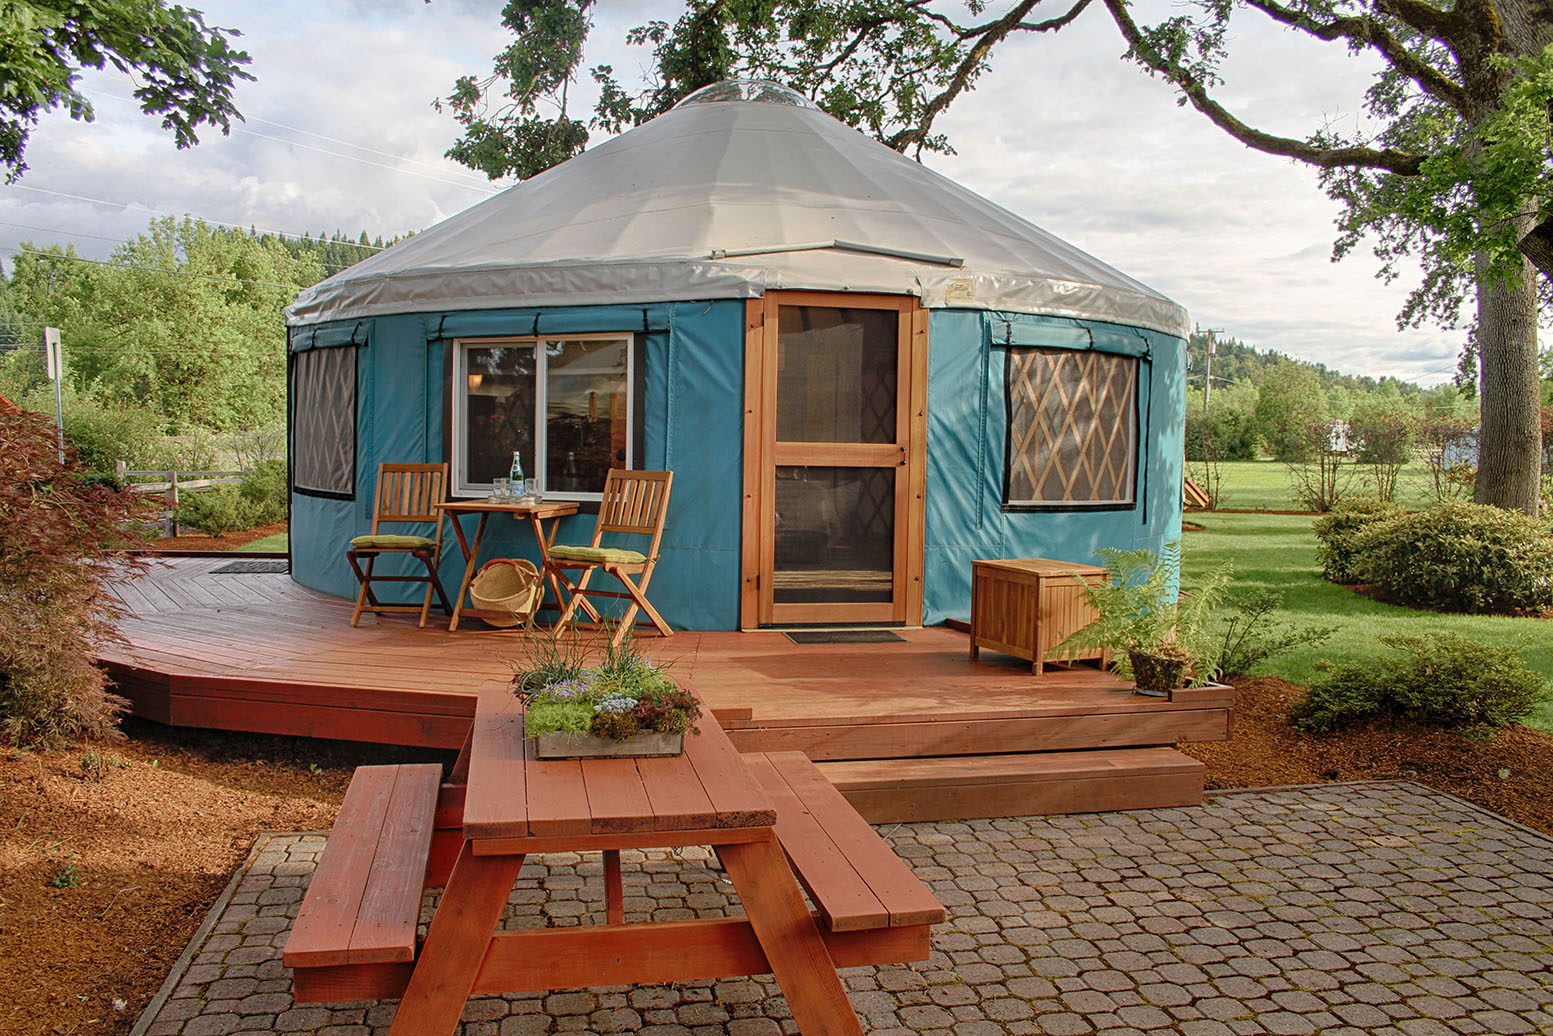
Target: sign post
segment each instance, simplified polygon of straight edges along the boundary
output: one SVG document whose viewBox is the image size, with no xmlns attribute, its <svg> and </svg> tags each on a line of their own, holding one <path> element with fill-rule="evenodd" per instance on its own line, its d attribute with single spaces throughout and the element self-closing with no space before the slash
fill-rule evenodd
<svg viewBox="0 0 1553 1036">
<path fill-rule="evenodd" d="M 62 407 L 62 385 L 63 369 L 61 339 L 59 329 L 52 327 L 44 327 L 44 337 L 46 368 L 47 376 L 54 380 L 56 392 L 56 417 L 58 441 L 58 456 L 60 463 L 64 464 L 64 437 Z"/>
</svg>

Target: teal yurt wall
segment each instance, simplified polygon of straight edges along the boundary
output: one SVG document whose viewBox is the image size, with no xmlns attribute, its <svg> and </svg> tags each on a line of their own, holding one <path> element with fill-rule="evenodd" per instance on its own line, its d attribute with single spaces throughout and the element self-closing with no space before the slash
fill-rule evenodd
<svg viewBox="0 0 1553 1036">
<path fill-rule="evenodd" d="M 374 480 L 378 463 L 431 463 L 445 461 L 446 356 L 455 338 L 542 334 L 632 332 L 642 353 L 641 462 L 645 468 L 676 471 L 660 562 L 649 595 L 675 627 L 708 629 L 735 628 L 739 574 L 740 441 L 744 303 L 738 299 L 650 306 L 607 306 L 416 314 L 292 329 L 292 351 L 357 345 L 355 499 L 340 499 L 292 493 L 291 543 L 293 578 L 305 585 L 330 594 L 354 597 L 358 587 L 343 554 L 349 539 L 370 529 Z M 499 517 L 492 518 L 480 557 L 538 557 L 529 524 Z M 557 542 L 586 543 L 592 533 L 594 517 L 585 513 L 562 521 Z M 456 591 L 463 567 L 456 544 L 450 544 L 440 575 L 450 595 Z M 474 518 L 463 519 L 472 536 Z"/>
<path fill-rule="evenodd" d="M 1098 547 L 1158 549 L 1181 532 L 1186 346 L 1179 337 L 1101 322 L 971 310 L 934 310 L 930 322 L 923 624 L 938 624 L 949 618 L 969 619 L 971 564 L 974 560 L 1035 557 L 1093 564 Z M 1123 508 L 1070 507 L 1010 508 L 1005 505 L 1008 423 L 1006 366 L 1009 350 L 1029 347 L 1095 351 L 1138 359 L 1138 438 L 1136 504 Z"/>
<path fill-rule="evenodd" d="M 968 616 L 971 561 L 987 558 L 1043 556 L 1085 563 L 1099 546 L 1158 548 L 1180 530 L 1185 352 L 1179 337 L 1114 324 L 978 310 L 939 309 L 930 318 L 923 622 Z M 676 472 L 662 555 L 649 596 L 676 628 L 736 629 L 739 621 L 744 305 L 741 299 L 708 302 L 425 313 L 293 328 L 293 354 L 319 348 L 356 348 L 355 486 L 353 500 L 293 494 L 291 550 L 294 579 L 326 593 L 353 597 L 357 586 L 344 558 L 344 545 L 370 527 L 374 476 L 378 463 L 445 461 L 444 412 L 449 389 L 447 352 L 455 338 L 631 331 L 641 351 L 641 464 Z M 1012 509 L 1005 505 L 1008 423 L 1006 364 L 1010 349 L 1033 348 L 1098 351 L 1138 360 L 1138 437 L 1136 503 L 1124 508 Z M 537 557 L 529 525 L 494 517 L 481 556 Z M 585 513 L 562 523 L 561 542 L 586 542 L 594 519 Z M 451 595 L 463 570 L 456 546 L 450 546 L 441 576 Z"/>
</svg>

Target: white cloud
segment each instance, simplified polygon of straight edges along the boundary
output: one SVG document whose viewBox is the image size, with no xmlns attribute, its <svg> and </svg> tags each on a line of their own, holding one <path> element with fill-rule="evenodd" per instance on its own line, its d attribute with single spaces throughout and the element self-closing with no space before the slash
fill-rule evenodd
<svg viewBox="0 0 1553 1036">
<path fill-rule="evenodd" d="M 1169 87 L 1120 62 L 1120 40 L 1097 8 L 1059 36 L 1018 41 L 999 50 L 979 90 L 959 101 L 942 123 L 960 154 L 927 158 L 939 170 L 1178 300 L 1205 327 L 1350 372 L 1441 381 L 1453 366 L 1460 332 L 1397 331 L 1393 322 L 1410 282 L 1382 285 L 1366 252 L 1334 265 L 1328 261 L 1336 207 L 1321 194 L 1311 170 L 1246 149 L 1176 102 Z M 123 239 L 143 231 L 151 209 L 270 230 L 391 234 L 428 226 L 487 196 L 490 184 L 440 155 L 457 136 L 454 120 L 430 106 L 462 74 L 481 73 L 507 41 L 497 0 L 421 0 L 251 3 L 224 0 L 203 4 L 209 23 L 239 28 L 258 81 L 240 86 L 237 103 L 248 119 L 228 137 L 208 131 L 198 147 L 180 153 L 155 121 L 121 100 L 133 87 L 122 75 L 93 74 L 86 83 L 99 98 L 97 123 L 82 126 L 55 112 L 34 132 L 22 187 L 0 187 L 0 246 L 73 240 L 84 255 L 104 257 L 113 245 L 84 235 Z M 1250 22 L 1238 28 L 1223 98 L 1235 111 L 1273 131 L 1302 137 L 1328 118 L 1351 117 L 1368 81 L 1366 65 L 1337 49 Z M 624 30 L 671 9 L 635 0 L 602 6 L 586 65 L 608 61 L 626 79 L 643 68 L 647 54 L 623 46 Z M 574 112 L 591 109 L 591 84 L 585 79 L 572 94 Z M 27 187 L 113 201 L 107 207 L 30 191 Z"/>
</svg>

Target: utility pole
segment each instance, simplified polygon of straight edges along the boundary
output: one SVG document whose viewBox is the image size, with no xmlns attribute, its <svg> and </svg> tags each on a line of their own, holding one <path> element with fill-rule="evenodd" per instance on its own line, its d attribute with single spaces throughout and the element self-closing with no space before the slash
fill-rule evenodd
<svg viewBox="0 0 1553 1036">
<path fill-rule="evenodd" d="M 1208 338 L 1207 358 L 1205 372 L 1204 413 L 1208 412 L 1211 395 L 1212 371 L 1212 361 L 1216 351 L 1216 333 L 1222 333 L 1223 329 L 1202 329 L 1198 326 L 1198 334 L 1206 334 Z"/>
<path fill-rule="evenodd" d="M 61 340 L 59 329 L 52 327 L 43 327 L 46 368 L 47 376 L 54 380 L 56 392 L 56 414 L 59 463 L 64 464 L 64 436 L 62 410 L 62 382 L 63 370 Z"/>
</svg>

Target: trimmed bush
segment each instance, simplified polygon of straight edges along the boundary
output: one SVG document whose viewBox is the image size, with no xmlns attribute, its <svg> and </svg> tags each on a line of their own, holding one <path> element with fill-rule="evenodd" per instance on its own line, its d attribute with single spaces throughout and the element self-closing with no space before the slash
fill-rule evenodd
<svg viewBox="0 0 1553 1036">
<path fill-rule="evenodd" d="M 221 485 L 202 491 L 191 491 L 182 497 L 177 512 L 178 523 L 204 532 L 214 538 L 219 538 L 229 531 L 250 529 L 261 523 L 262 505 L 244 498 L 237 486 Z"/>
<path fill-rule="evenodd" d="M 1313 528 L 1318 541 L 1317 558 L 1322 564 L 1324 578 L 1337 583 L 1347 585 L 1367 581 L 1360 576 L 1359 561 L 1354 545 L 1354 537 L 1364 528 L 1373 522 L 1402 514 L 1402 509 L 1395 504 L 1374 498 L 1359 498 L 1346 501 L 1314 522 Z"/>
<path fill-rule="evenodd" d="M 115 463 L 122 462 L 132 469 L 147 454 L 162 431 L 163 422 L 159 415 L 141 408 L 98 403 L 83 395 L 65 409 L 65 430 L 67 442 L 76 452 L 77 466 L 110 478 L 116 475 Z"/>
<path fill-rule="evenodd" d="M 1332 666 L 1328 677 L 1309 688 L 1305 697 L 1290 710 L 1294 725 L 1313 732 L 1329 732 L 1369 718 L 1392 716 L 1447 728 L 1484 732 L 1516 722 L 1530 714 L 1546 693 L 1541 676 L 1526 667 L 1515 649 L 1487 645 L 1444 632 L 1427 638 L 1384 636 L 1380 642 L 1402 652 L 1402 656 Z"/>
<path fill-rule="evenodd" d="M 1536 613 L 1553 607 L 1553 536 L 1541 522 L 1523 513 L 1464 502 L 1450 502 L 1428 511 L 1397 514 L 1364 524 L 1348 541 L 1356 558 L 1350 565 L 1362 581 L 1373 583 L 1382 597 L 1396 603 L 1458 612 L 1504 614 Z"/>
<path fill-rule="evenodd" d="M 288 512 L 289 487 L 286 462 L 282 460 L 266 460 L 257 464 L 253 470 L 238 487 L 239 496 L 257 509 L 257 524 L 266 524 L 286 520 Z"/>
</svg>

